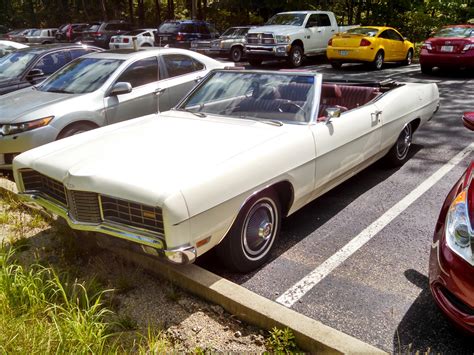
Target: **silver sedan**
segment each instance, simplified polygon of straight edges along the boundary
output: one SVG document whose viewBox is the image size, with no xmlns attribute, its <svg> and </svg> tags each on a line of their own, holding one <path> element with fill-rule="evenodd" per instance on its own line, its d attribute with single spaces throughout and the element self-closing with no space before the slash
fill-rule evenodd
<svg viewBox="0 0 474 355">
<path fill-rule="evenodd" d="M 19 153 L 56 140 L 106 125 L 153 113 L 168 110 L 175 106 L 196 83 L 212 69 L 221 68 L 234 64 L 220 62 L 195 52 L 172 48 L 161 48 L 135 51 L 121 50 L 90 54 L 79 58 L 64 67 L 38 86 L 21 90 L 0 97 L 0 169 L 11 169 L 12 160 Z"/>
</svg>

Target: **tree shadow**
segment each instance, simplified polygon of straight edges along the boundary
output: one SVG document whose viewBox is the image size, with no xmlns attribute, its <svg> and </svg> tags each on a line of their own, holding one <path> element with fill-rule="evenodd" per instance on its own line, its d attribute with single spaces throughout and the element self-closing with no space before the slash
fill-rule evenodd
<svg viewBox="0 0 474 355">
<path fill-rule="evenodd" d="M 442 353 L 465 354 L 474 352 L 474 345 L 472 339 L 462 333 L 449 322 L 435 304 L 430 291 L 428 277 L 415 270 L 409 269 L 404 272 L 406 278 L 413 284 L 421 289 L 421 292 L 417 298 L 411 305 L 400 322 L 393 336 L 393 352 L 401 354 L 416 353 Z"/>
</svg>

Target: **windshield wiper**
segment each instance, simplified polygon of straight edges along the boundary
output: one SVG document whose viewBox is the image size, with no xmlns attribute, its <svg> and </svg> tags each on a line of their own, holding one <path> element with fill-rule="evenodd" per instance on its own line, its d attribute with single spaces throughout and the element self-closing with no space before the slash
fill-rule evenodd
<svg viewBox="0 0 474 355">
<path fill-rule="evenodd" d="M 277 126 L 283 126 L 283 122 L 279 121 L 280 120 L 268 119 L 261 119 L 248 116 L 237 116 L 240 118 L 254 121 L 259 122 L 266 124 Z"/>
<path fill-rule="evenodd" d="M 208 116 L 204 113 L 200 112 L 196 112 L 189 109 L 185 109 L 181 108 L 176 110 L 180 111 L 187 112 L 192 114 L 198 117 L 206 117 Z"/>
<path fill-rule="evenodd" d="M 62 93 L 71 94 L 71 92 L 65 90 L 59 89 L 50 89 L 48 90 L 47 91 L 47 92 L 58 93 Z"/>
</svg>

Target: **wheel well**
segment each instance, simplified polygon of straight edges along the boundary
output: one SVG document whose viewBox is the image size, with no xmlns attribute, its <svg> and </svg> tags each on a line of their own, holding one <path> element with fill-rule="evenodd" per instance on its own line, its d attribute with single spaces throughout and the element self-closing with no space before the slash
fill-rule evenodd
<svg viewBox="0 0 474 355">
<path fill-rule="evenodd" d="M 86 125 L 90 127 L 92 129 L 99 128 L 99 126 L 92 122 L 83 120 L 81 121 L 76 121 L 71 123 L 65 127 L 61 130 L 57 137 L 61 137 L 64 132 L 68 129 L 77 125 Z"/>
<path fill-rule="evenodd" d="M 270 187 L 277 193 L 277 194 L 279 198 L 282 210 L 282 214 L 283 216 L 287 216 L 289 210 L 293 202 L 294 196 L 294 191 L 293 187 L 291 183 L 287 181 L 282 181 Z"/>
<path fill-rule="evenodd" d="M 419 126 L 421 122 L 421 119 L 419 118 L 417 118 L 410 122 L 410 123 L 412 126 L 412 131 L 415 132 Z"/>
<path fill-rule="evenodd" d="M 236 47 L 238 47 L 242 49 L 243 49 L 243 45 L 239 44 L 235 44 L 231 46 L 231 50 Z"/>
<path fill-rule="evenodd" d="M 302 41 L 300 40 L 294 40 L 296 41 L 292 42 L 292 46 L 296 45 L 300 46 L 303 50 L 304 52 L 304 46 Z"/>
</svg>

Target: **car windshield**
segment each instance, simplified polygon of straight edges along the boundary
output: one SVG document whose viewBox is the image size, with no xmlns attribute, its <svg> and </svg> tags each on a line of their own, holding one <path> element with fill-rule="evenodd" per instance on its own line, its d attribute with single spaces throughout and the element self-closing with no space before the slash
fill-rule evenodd
<svg viewBox="0 0 474 355">
<path fill-rule="evenodd" d="M 178 32 L 180 27 L 180 23 L 176 22 L 165 22 L 158 28 L 158 32 L 163 33 L 174 33 Z"/>
<path fill-rule="evenodd" d="M 357 28 L 350 29 L 346 32 L 352 34 L 358 34 L 363 35 L 369 37 L 374 37 L 379 31 L 378 29 L 372 28 L 359 27 Z"/>
<path fill-rule="evenodd" d="M 474 37 L 474 28 L 470 27 L 450 27 L 446 28 L 441 29 L 432 36 L 434 37 L 456 37 L 461 38 Z"/>
<path fill-rule="evenodd" d="M 269 121 L 290 122 L 310 122 L 313 104 L 315 76 L 311 75 L 299 75 L 284 73 L 266 73 L 262 72 L 252 73 L 225 71 L 218 71 L 213 74 L 194 91 L 178 109 L 188 111 L 200 115 L 213 114 L 228 117 Z"/>
<path fill-rule="evenodd" d="M 306 14 L 276 14 L 268 20 L 265 24 L 266 25 L 283 25 L 302 26 L 303 23 L 306 17 Z"/>
<path fill-rule="evenodd" d="M 134 36 L 135 36 L 139 35 L 148 31 L 145 30 L 134 30 L 132 31 L 127 33 L 127 35 Z"/>
<path fill-rule="evenodd" d="M 248 29 L 246 28 L 237 28 L 233 27 L 235 28 L 230 28 L 225 31 L 222 35 L 221 37 L 229 37 L 244 36 L 248 31 Z"/>
<path fill-rule="evenodd" d="M 37 54 L 29 52 L 14 52 L 4 56 L 0 58 L 0 78 L 15 78 L 21 75 L 37 56 Z"/>
<path fill-rule="evenodd" d="M 31 36 L 40 36 L 41 34 L 41 30 L 35 30 L 31 32 L 30 35 Z"/>
<path fill-rule="evenodd" d="M 61 69 L 54 74 L 39 86 L 37 90 L 48 92 L 54 92 L 74 94 L 79 94 L 93 92 L 103 85 L 115 70 L 119 67 L 123 60 L 113 59 L 89 58 L 78 58 Z"/>
</svg>

